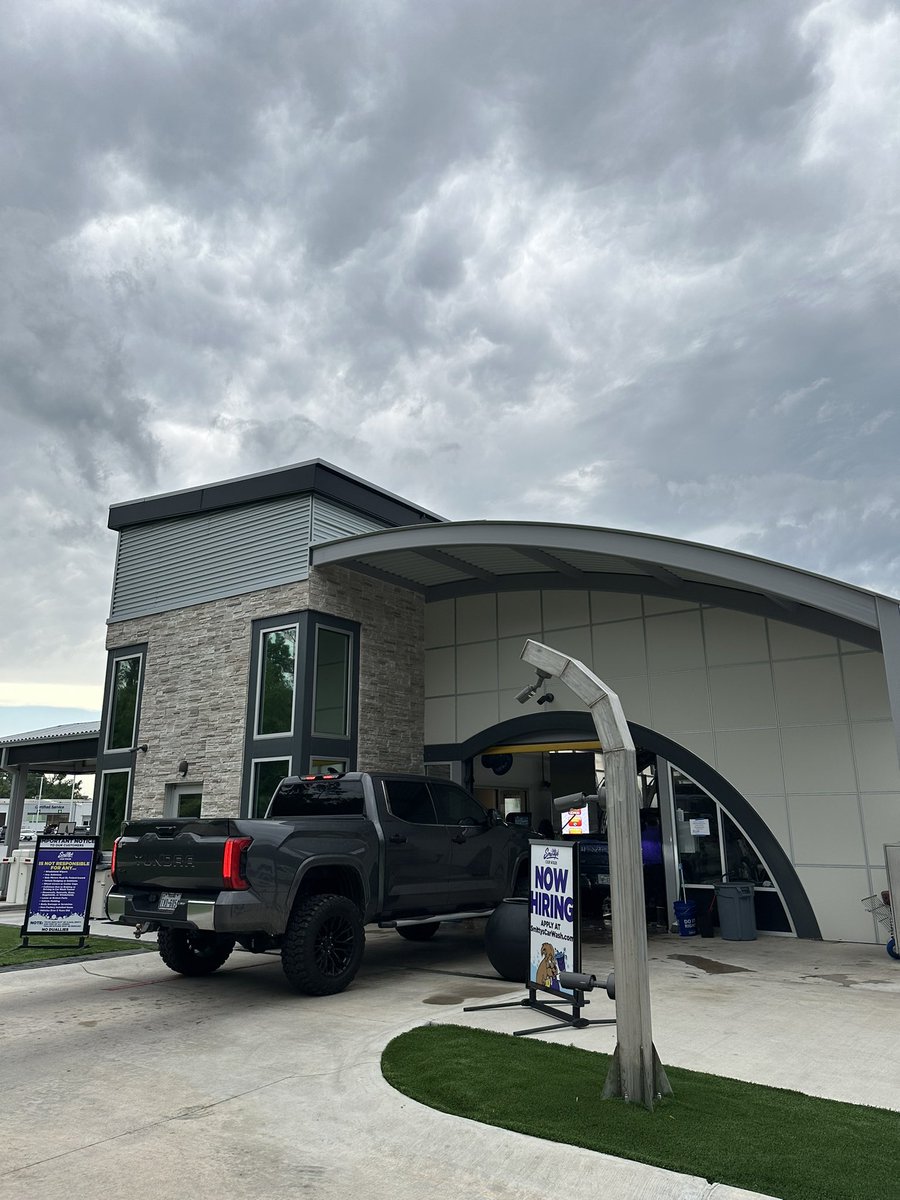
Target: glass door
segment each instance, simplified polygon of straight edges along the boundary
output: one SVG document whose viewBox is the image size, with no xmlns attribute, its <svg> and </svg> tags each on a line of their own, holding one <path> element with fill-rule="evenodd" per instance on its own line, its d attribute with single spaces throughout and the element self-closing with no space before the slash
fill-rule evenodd
<svg viewBox="0 0 900 1200">
<path fill-rule="evenodd" d="M 757 928 L 766 932 L 794 932 L 779 892 L 755 847 L 737 823 L 708 792 L 682 771 L 668 763 L 671 798 L 671 814 L 676 874 L 684 888 L 686 897 L 707 908 L 711 905 L 713 888 L 720 881 L 753 883 Z"/>
</svg>

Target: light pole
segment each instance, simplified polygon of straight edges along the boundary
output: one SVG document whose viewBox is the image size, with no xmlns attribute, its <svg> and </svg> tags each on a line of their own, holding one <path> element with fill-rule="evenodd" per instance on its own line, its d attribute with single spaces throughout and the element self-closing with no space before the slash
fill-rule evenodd
<svg viewBox="0 0 900 1200">
<path fill-rule="evenodd" d="M 671 1087 L 652 1040 L 648 958 L 644 902 L 638 790 L 635 748 L 619 698 L 586 665 L 557 650 L 528 639 L 520 657 L 542 673 L 559 678 L 589 709 L 604 754 L 609 841 L 617 1042 L 613 1059 L 603 1090 L 603 1097 L 619 1097 L 652 1109 L 656 1097 L 671 1094 Z"/>
</svg>

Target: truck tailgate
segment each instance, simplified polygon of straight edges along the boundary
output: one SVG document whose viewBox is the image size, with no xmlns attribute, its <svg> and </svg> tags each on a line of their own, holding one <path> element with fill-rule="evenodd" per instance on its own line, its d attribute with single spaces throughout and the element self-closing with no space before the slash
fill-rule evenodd
<svg viewBox="0 0 900 1200">
<path fill-rule="evenodd" d="M 118 843 L 115 868 L 115 884 L 139 888 L 178 891 L 219 890 L 223 884 L 223 859 L 225 843 L 229 838 L 240 836 L 236 822 L 226 818 L 180 818 L 129 821 Z"/>
</svg>

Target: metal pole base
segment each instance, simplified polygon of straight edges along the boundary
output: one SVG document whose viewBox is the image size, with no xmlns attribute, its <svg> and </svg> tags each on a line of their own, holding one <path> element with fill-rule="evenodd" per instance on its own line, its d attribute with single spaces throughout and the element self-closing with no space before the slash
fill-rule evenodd
<svg viewBox="0 0 900 1200">
<path fill-rule="evenodd" d="M 621 1098 L 627 1102 L 643 1104 L 648 1110 L 652 1110 L 656 1099 L 673 1095 L 672 1089 L 654 1044 L 651 1043 L 652 1057 L 650 1080 L 644 1079 L 644 1072 L 641 1072 L 645 1095 L 628 1095 L 623 1085 L 619 1044 L 616 1045 L 611 1065 L 603 1087 L 602 1098 Z"/>
</svg>

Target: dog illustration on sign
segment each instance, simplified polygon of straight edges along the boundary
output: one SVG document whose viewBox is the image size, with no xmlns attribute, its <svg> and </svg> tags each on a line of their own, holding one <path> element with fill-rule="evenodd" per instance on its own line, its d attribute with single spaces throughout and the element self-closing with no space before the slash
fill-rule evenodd
<svg viewBox="0 0 900 1200">
<path fill-rule="evenodd" d="M 556 952 L 552 944 L 546 942 L 541 945 L 541 960 L 536 973 L 536 983 L 538 987 L 554 990 L 560 990 L 558 981 L 559 969 Z"/>
</svg>

